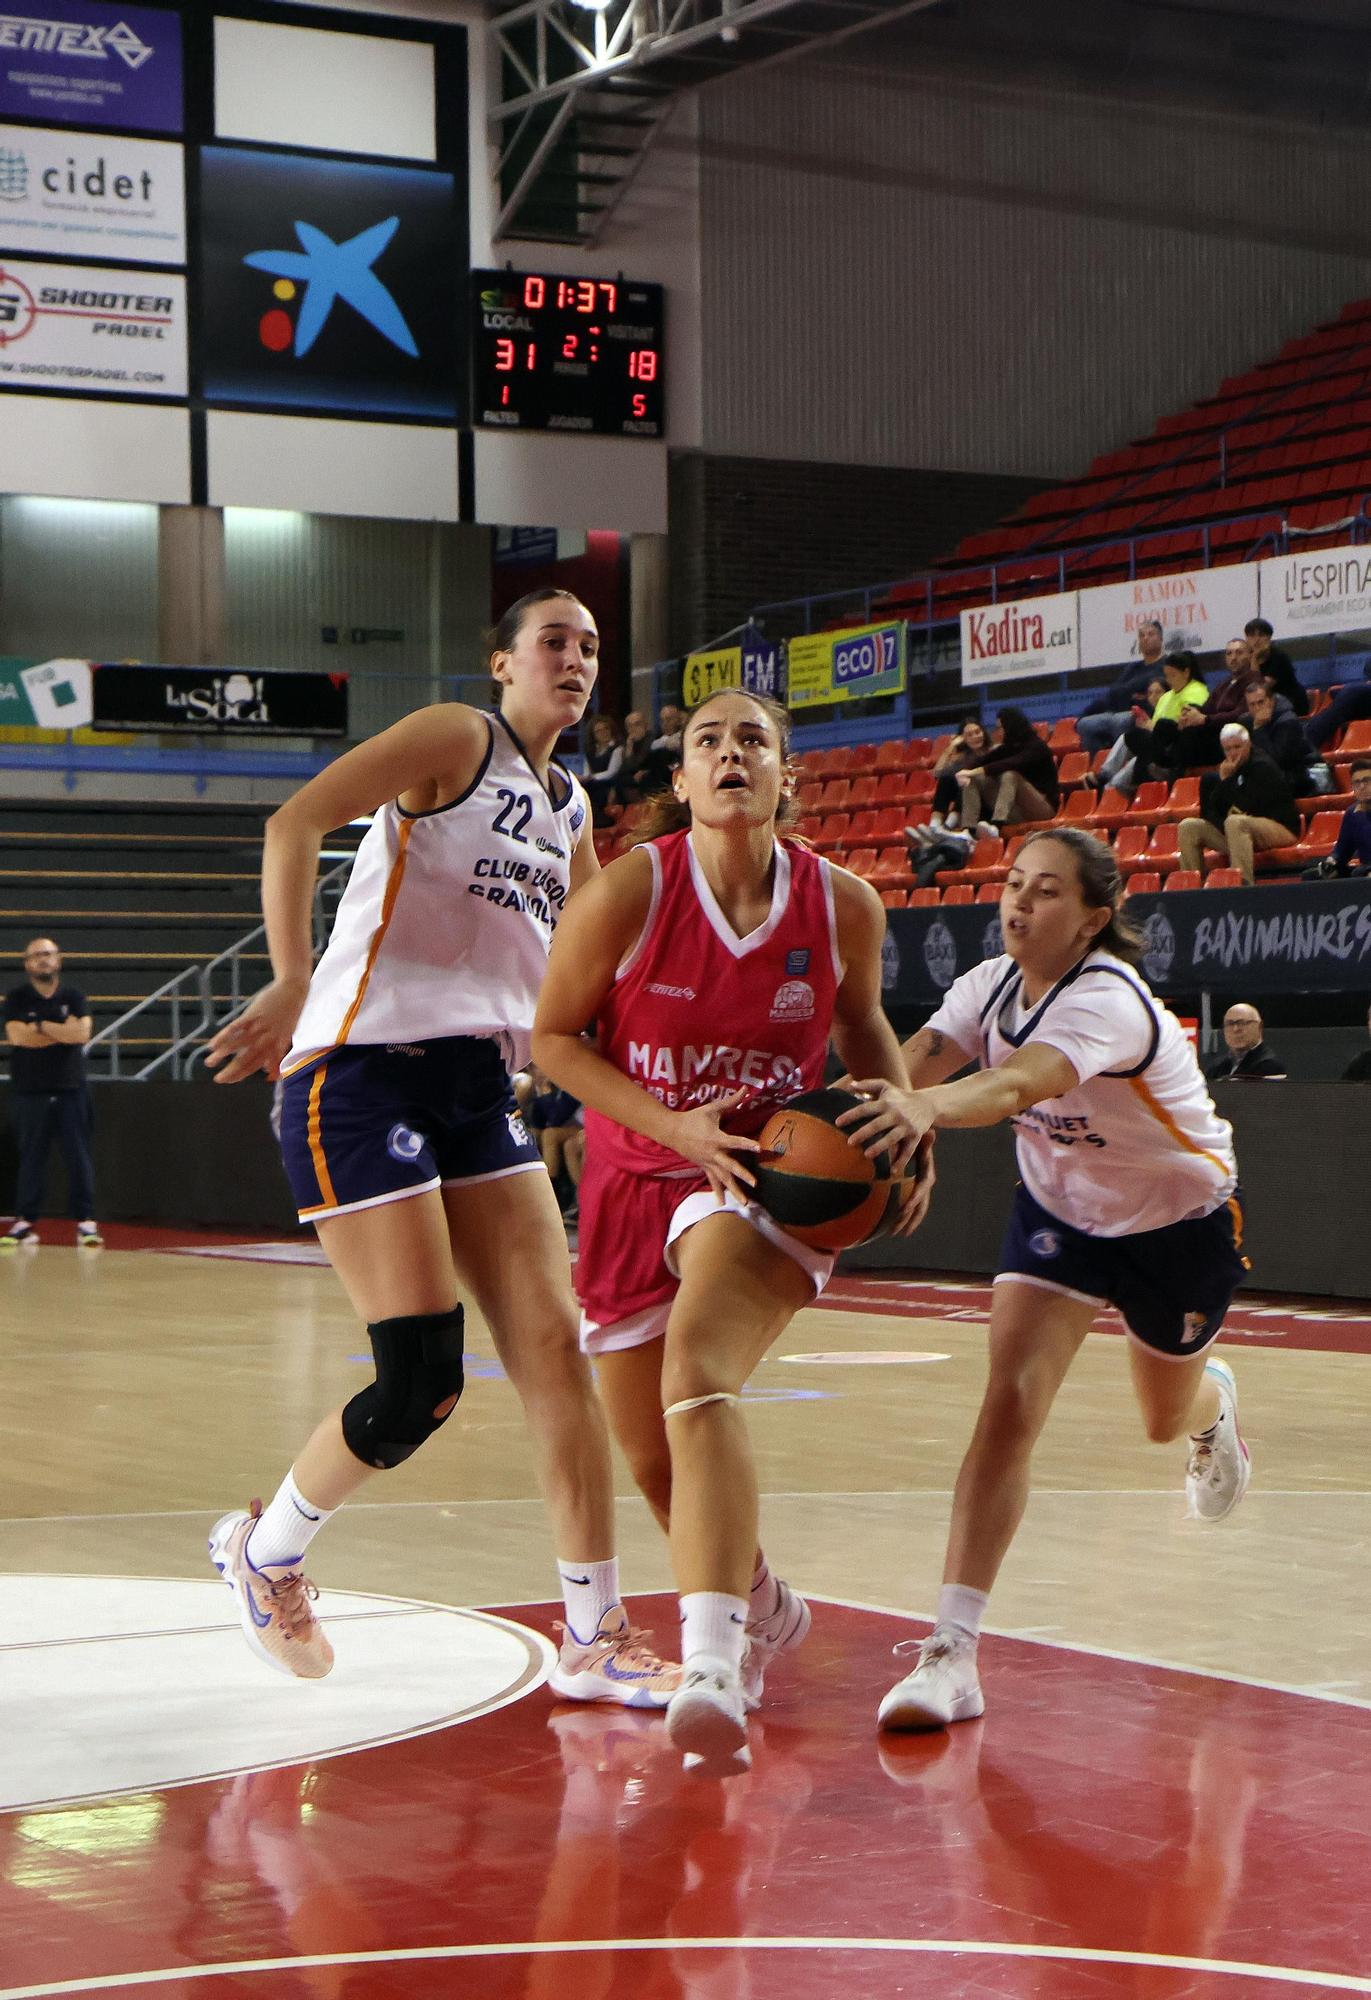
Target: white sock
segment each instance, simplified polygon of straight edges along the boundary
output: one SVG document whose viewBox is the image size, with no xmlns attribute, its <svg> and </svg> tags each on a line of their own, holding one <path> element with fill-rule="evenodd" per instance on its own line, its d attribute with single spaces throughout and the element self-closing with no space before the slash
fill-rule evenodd
<svg viewBox="0 0 1371 2000">
<path fill-rule="evenodd" d="M 758 1550 L 758 1558 L 750 1589 L 749 1608 L 749 1622 L 754 1623 L 772 1616 L 780 1606 L 780 1584 L 771 1571 L 764 1553 Z"/>
<path fill-rule="evenodd" d="M 251 1531 L 246 1548 L 248 1560 L 255 1568 L 292 1567 L 300 1562 L 313 1537 L 337 1510 L 323 1508 L 308 1500 L 296 1486 L 293 1466 L 276 1494 Z"/>
<path fill-rule="evenodd" d="M 725 1593 L 695 1592 L 680 1597 L 682 1628 L 682 1665 L 688 1670 L 707 1661 L 740 1672 L 746 1638 L 748 1600 Z"/>
<path fill-rule="evenodd" d="M 936 1624 L 939 1628 L 953 1626 L 974 1644 L 979 1638 L 981 1621 L 988 1602 L 988 1594 L 966 1586 L 945 1584 L 940 1589 Z"/>
<path fill-rule="evenodd" d="M 566 1623 L 571 1634 L 581 1644 L 588 1645 L 594 1637 L 605 1613 L 620 1603 L 620 1595 L 617 1557 L 600 1562 L 570 1563 L 559 1560 L 557 1565 L 566 1613 Z"/>
</svg>

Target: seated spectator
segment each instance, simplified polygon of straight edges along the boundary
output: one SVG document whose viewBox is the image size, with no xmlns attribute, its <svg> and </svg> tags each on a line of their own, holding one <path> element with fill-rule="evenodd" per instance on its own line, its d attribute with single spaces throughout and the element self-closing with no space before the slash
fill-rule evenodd
<svg viewBox="0 0 1371 2000">
<path fill-rule="evenodd" d="M 963 793 L 960 817 L 964 828 L 974 825 L 977 836 L 996 835 L 1001 827 L 1021 822 L 1050 819 L 1056 815 L 1060 797 L 1055 758 L 1022 710 L 1007 706 L 998 712 L 999 740 L 977 766 L 958 771 L 955 778 Z"/>
<path fill-rule="evenodd" d="M 1257 677 L 1246 689 L 1247 724 L 1254 747 L 1270 757 L 1298 797 L 1306 795 L 1312 788 L 1307 741 L 1303 730 L 1284 696 L 1274 695 L 1264 679 Z"/>
<path fill-rule="evenodd" d="M 673 761 L 671 754 L 658 749 L 650 739 L 646 717 L 638 710 L 625 717 L 621 760 L 617 772 L 608 784 L 607 798 L 610 803 L 629 806 L 648 793 L 664 788 L 668 781 Z"/>
<path fill-rule="evenodd" d="M 1286 1065 L 1264 1043 L 1262 1018 L 1256 1008 L 1248 1003 L 1234 1003 L 1225 1014 L 1222 1031 L 1229 1052 L 1207 1068 L 1205 1073 L 1208 1081 L 1237 1080 L 1279 1080 L 1287 1077 Z"/>
<path fill-rule="evenodd" d="M 1371 1047 L 1359 1053 L 1344 1072 L 1341 1080 L 1357 1082 L 1371 1083 Z M 1367 1015 L 1368 1035 L 1371 1035 L 1371 1007 Z"/>
<path fill-rule="evenodd" d="M 992 748 L 990 735 L 978 717 L 969 715 L 933 766 L 936 781 L 929 821 L 904 829 L 913 851 L 938 841 L 942 834 L 959 829 L 962 794 L 957 782 L 957 772 L 979 767 Z"/>
<path fill-rule="evenodd" d="M 1201 781 L 1201 816 L 1183 818 L 1178 831 L 1182 868 L 1199 869 L 1204 848 L 1215 849 L 1240 871 L 1249 886 L 1255 880 L 1254 851 L 1289 845 L 1299 838 L 1300 821 L 1293 791 L 1269 757 L 1253 747 L 1250 736 L 1240 724 L 1230 723 L 1220 732 L 1224 756 L 1218 772 Z"/>
<path fill-rule="evenodd" d="M 1331 876 L 1346 876 L 1358 871 L 1371 871 L 1371 760 L 1359 759 L 1351 767 L 1352 804 L 1345 810 L 1333 852 L 1305 872 L 1308 877 Z"/>
<path fill-rule="evenodd" d="M 1262 680 L 1251 661 L 1246 639 L 1231 639 L 1225 649 L 1226 678 L 1213 689 L 1203 709 L 1188 704 L 1176 719 L 1178 734 L 1170 746 L 1167 761 L 1168 775 L 1173 778 L 1201 766 L 1217 764 L 1221 759 L 1220 731 L 1226 722 L 1247 720 L 1246 689 Z"/>
<path fill-rule="evenodd" d="M 1363 684 L 1342 687 L 1333 697 L 1329 705 L 1316 716 L 1311 717 L 1304 723 L 1305 733 L 1311 749 L 1315 754 L 1321 756 L 1333 737 L 1352 721 L 1371 718 L 1371 660 L 1363 668 Z"/>
<path fill-rule="evenodd" d="M 1172 650 L 1163 657 L 1161 668 L 1167 689 L 1150 716 L 1140 704 L 1135 705 L 1130 723 L 1123 735 L 1135 761 L 1135 784 L 1144 782 L 1154 775 L 1169 781 L 1174 774 L 1171 759 L 1179 734 L 1179 719 L 1187 707 L 1202 709 L 1208 704 L 1209 690 L 1199 673 L 1194 656 L 1182 650 Z"/>
<path fill-rule="evenodd" d="M 1218 727 L 1230 720 L 1243 720 L 1245 713 L 1245 692 L 1248 686 L 1261 677 L 1252 661 L 1248 642 L 1241 638 L 1233 638 L 1226 643 L 1224 661 L 1227 677 L 1212 690 L 1206 709 L 1206 718 Z"/>
<path fill-rule="evenodd" d="M 585 771 L 583 780 L 586 791 L 591 800 L 595 824 L 602 823 L 613 779 L 619 771 L 624 756 L 618 728 L 613 718 L 597 713 L 589 719 L 584 752 Z"/>
<path fill-rule="evenodd" d="M 1130 746 L 1126 732 L 1121 732 L 1096 773 L 1087 773 L 1081 781 L 1086 788 L 1102 792 L 1110 788 L 1116 789 L 1126 796 L 1131 796 L 1136 786 L 1136 759 Z M 1167 692 L 1167 683 L 1158 675 L 1149 681 L 1143 697 L 1143 705 L 1149 716 L 1154 716 L 1158 704 Z"/>
<path fill-rule="evenodd" d="M 532 1088 L 522 1108 L 523 1121 L 535 1138 L 565 1217 L 573 1219 L 576 1211 L 578 1190 L 584 1164 L 585 1144 L 582 1108 L 578 1099 L 559 1089 L 536 1065 L 529 1066 Z"/>
<path fill-rule="evenodd" d="M 1295 715 L 1308 716 L 1310 705 L 1309 693 L 1297 678 L 1293 662 L 1285 651 L 1272 645 L 1273 627 L 1265 618 L 1251 619 L 1244 627 L 1253 665 L 1272 687 L 1272 691 L 1288 698 Z"/>
<path fill-rule="evenodd" d="M 682 734 L 686 719 L 686 711 L 673 704 L 662 704 L 660 712 L 659 733 L 652 743 L 653 750 L 671 753 L 674 760 L 679 759 L 682 746 Z"/>
<path fill-rule="evenodd" d="M 1132 717 L 1132 705 L 1142 697 L 1150 681 L 1157 674 L 1164 647 L 1162 626 L 1156 619 L 1145 619 L 1137 629 L 1139 657 L 1125 668 L 1114 682 L 1088 702 L 1077 719 L 1077 731 L 1083 748 L 1091 754 L 1112 744 L 1127 727 Z"/>
</svg>

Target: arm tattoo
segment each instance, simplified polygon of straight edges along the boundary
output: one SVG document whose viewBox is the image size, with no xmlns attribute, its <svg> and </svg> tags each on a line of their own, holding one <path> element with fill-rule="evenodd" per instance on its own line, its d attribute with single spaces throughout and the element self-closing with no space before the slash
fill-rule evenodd
<svg viewBox="0 0 1371 2000">
<path fill-rule="evenodd" d="M 935 1057 L 941 1053 L 945 1045 L 945 1038 L 941 1032 L 927 1027 L 923 1032 L 928 1036 L 928 1044 L 926 1052 L 929 1056 Z"/>
</svg>

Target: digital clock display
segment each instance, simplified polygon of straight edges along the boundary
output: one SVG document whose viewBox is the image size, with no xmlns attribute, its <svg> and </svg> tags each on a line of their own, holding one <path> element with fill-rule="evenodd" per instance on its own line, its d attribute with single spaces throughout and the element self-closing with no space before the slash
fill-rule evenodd
<svg viewBox="0 0 1371 2000">
<path fill-rule="evenodd" d="M 661 438 L 664 433 L 663 289 L 661 285 L 551 273 L 474 270 L 472 274 L 473 316 L 473 422 L 480 426 Z"/>
</svg>

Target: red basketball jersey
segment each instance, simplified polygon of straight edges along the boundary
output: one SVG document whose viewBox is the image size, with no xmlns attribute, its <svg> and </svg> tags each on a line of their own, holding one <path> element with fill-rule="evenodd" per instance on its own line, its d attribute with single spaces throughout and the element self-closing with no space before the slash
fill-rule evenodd
<svg viewBox="0 0 1371 2000">
<path fill-rule="evenodd" d="M 776 843 L 772 907 L 762 925 L 740 939 L 719 907 L 685 831 L 646 844 L 654 875 L 651 901 L 642 933 L 599 1012 L 598 1047 L 602 1055 L 672 1110 L 686 1110 L 744 1088 L 750 1096 L 727 1120 L 727 1129 L 755 1135 L 778 1104 L 822 1084 L 836 992 L 841 976 L 830 865 L 803 847 Z M 675 1175 L 687 1164 L 680 1156 L 586 1108 L 587 1142 L 601 1160 L 639 1172 Z"/>
</svg>

